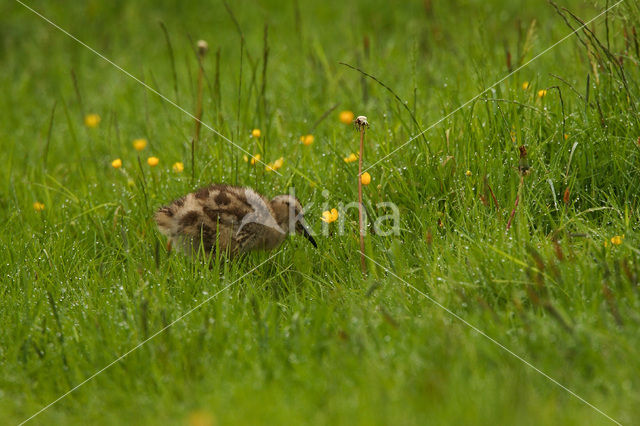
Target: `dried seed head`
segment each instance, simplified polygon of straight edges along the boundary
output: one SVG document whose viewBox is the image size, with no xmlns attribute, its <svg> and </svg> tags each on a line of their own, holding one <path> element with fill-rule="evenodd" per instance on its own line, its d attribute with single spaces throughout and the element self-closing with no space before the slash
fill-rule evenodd
<svg viewBox="0 0 640 426">
<path fill-rule="evenodd" d="M 207 42 L 203 40 L 200 40 L 197 42 L 198 52 L 200 56 L 204 56 L 207 53 L 208 49 L 208 44 Z"/>
<path fill-rule="evenodd" d="M 525 145 L 521 145 L 519 148 L 520 153 L 520 157 L 519 161 L 518 170 L 521 175 L 521 176 L 525 176 L 529 174 L 531 172 L 529 164 L 527 158 L 527 151 Z"/>
<path fill-rule="evenodd" d="M 355 127 L 359 130 L 361 130 L 369 126 L 369 124 L 366 116 L 359 116 L 355 119 L 354 123 Z"/>
<path fill-rule="evenodd" d="M 525 158 L 527 155 L 527 151 L 525 146 L 523 145 L 519 147 L 520 154 L 520 158 Z"/>
</svg>

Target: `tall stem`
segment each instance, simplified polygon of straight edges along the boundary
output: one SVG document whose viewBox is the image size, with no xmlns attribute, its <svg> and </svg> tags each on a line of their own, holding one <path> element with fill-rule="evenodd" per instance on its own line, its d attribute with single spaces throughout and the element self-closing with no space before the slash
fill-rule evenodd
<svg viewBox="0 0 640 426">
<path fill-rule="evenodd" d="M 360 129 L 360 138 L 359 161 L 358 186 L 359 206 L 359 219 L 360 241 L 360 250 L 361 268 L 363 275 L 367 274 L 365 258 L 365 254 L 364 253 L 365 249 L 364 236 L 365 228 L 364 230 L 363 206 L 362 187 L 362 183 L 361 178 L 362 172 L 364 141 L 366 126 L 361 124 Z"/>
<path fill-rule="evenodd" d="M 201 121 L 203 113 L 203 90 L 204 68 L 203 59 L 208 49 L 208 45 L 205 41 L 201 40 L 198 43 L 198 60 L 199 64 L 198 87 L 195 120 L 195 132 L 193 140 L 192 138 L 191 151 L 192 175 L 192 184 L 195 180 L 195 151 L 199 141 L 201 125 Z"/>
</svg>

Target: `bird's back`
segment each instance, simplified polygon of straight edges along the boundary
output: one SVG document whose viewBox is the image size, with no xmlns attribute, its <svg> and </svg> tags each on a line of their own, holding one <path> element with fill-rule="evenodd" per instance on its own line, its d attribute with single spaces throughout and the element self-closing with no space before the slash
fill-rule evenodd
<svg viewBox="0 0 640 426">
<path fill-rule="evenodd" d="M 193 193 L 188 194 L 159 209 L 155 214 L 155 220 L 161 233 L 169 237 L 170 241 L 188 253 L 197 252 L 201 246 L 208 255 L 217 248 L 222 252 L 228 252 L 233 255 L 238 252 L 248 250 L 259 244 L 265 221 L 273 220 L 273 213 L 266 198 L 249 188 L 219 184 L 202 188 Z M 258 220 L 247 221 L 247 218 L 254 217 Z"/>
</svg>

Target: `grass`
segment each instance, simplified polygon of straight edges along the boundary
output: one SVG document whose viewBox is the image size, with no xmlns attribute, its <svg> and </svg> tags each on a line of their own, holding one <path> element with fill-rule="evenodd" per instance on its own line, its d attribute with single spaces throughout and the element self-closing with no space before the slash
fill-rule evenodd
<svg viewBox="0 0 640 426">
<path fill-rule="evenodd" d="M 236 263 L 216 262 L 211 269 L 167 250 L 151 219 L 153 209 L 208 182 L 239 183 L 273 196 L 295 186 L 298 197 L 311 207 L 306 220 L 319 232 L 321 211 L 357 200 L 357 165 L 341 159 L 358 150 L 358 133 L 337 119 L 342 109 L 368 116 L 365 169 L 450 112 L 572 31 L 548 3 L 519 1 L 403 2 L 280 2 L 268 0 L 253 4 L 154 2 L 86 2 L 72 6 L 34 0 L 28 4 L 190 112 L 196 110 L 198 63 L 195 41 L 202 38 L 210 44 L 204 68 L 203 121 L 269 164 L 284 156 L 280 175 L 243 162 L 242 153 L 203 126 L 196 149 L 194 182 L 190 160 L 194 121 L 15 2 L 0 5 L 5 20 L 0 29 L 1 98 L 0 261 L 0 419 L 18 424 L 203 301 L 209 301 L 34 418 L 31 423 L 314 424 L 607 424 L 611 421 L 452 316 L 410 286 L 429 296 L 623 424 L 640 419 L 638 192 L 640 180 L 637 114 L 640 8 L 627 0 L 591 25 L 594 37 L 584 32 L 569 39 L 371 169 L 372 182 L 363 192 L 372 220 L 389 212 L 374 208 L 378 202 L 395 202 L 401 214 L 400 235 L 367 235 L 368 279 L 360 273 L 357 208 L 340 212 L 347 232 L 318 236 L 319 250 L 293 236 L 276 253 L 256 253 Z M 586 21 L 614 3 L 568 0 L 561 4 Z M 406 107 L 378 83 L 341 64 L 341 60 L 372 74 L 406 102 Z M 520 178 L 519 145 L 526 145 L 531 173 Z M 335 104 L 337 108 L 313 129 L 315 142 L 307 147 L 298 141 Z M 92 112 L 103 118 L 97 128 L 86 128 L 83 117 Z M 130 145 L 135 138 L 148 138 L 149 145 L 139 154 Z M 154 169 L 145 162 L 153 154 L 161 160 Z M 180 160 L 186 168 L 175 174 L 170 166 Z M 261 128 L 261 139 L 249 138 L 252 128 Z M 122 158 L 122 169 L 111 168 L 113 159 Z M 33 202 L 44 203 L 44 211 L 34 211 Z M 619 246 L 609 240 L 625 235 Z"/>
</svg>

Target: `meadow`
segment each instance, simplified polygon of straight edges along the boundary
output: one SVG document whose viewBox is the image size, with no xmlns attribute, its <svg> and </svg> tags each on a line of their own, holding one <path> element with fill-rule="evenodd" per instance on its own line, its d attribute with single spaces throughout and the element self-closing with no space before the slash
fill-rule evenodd
<svg viewBox="0 0 640 426">
<path fill-rule="evenodd" d="M 638 230 L 640 190 L 640 7 L 636 1 L 527 0 L 383 1 L 111 1 L 59 2 L 10 0 L 0 4 L 0 148 L 0 418 L 3 424 L 221 424 L 635 424 L 640 418 L 640 258 Z M 316 234 L 318 250 L 296 235 L 274 252 L 257 252 L 232 262 L 217 258 L 209 265 L 168 250 L 151 217 L 156 208 L 211 182 L 248 185 L 270 197 L 291 189 L 308 209 L 305 218 Z M 366 233 L 366 276 L 360 270 L 358 210 L 343 207 L 358 200 L 358 134 L 350 114 L 368 117 L 363 163 L 372 181 L 362 189 L 370 224 L 389 212 L 377 204 L 392 203 L 399 211 L 399 229 L 389 235 Z M 339 221 L 323 213 L 335 208 Z"/>
</svg>

